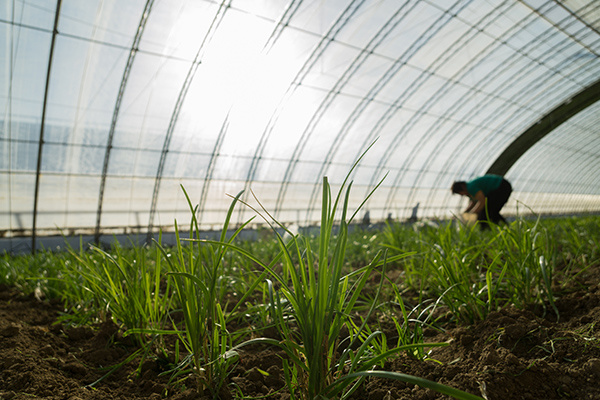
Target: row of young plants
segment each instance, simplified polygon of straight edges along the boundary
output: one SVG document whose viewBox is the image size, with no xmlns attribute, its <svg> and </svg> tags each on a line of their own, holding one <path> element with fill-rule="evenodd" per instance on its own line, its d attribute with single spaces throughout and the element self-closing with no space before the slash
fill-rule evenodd
<svg viewBox="0 0 600 400">
<path fill-rule="evenodd" d="M 563 288 L 592 266 L 600 263 L 600 216 L 579 216 L 547 219 L 535 218 L 517 218 L 507 226 L 494 226 L 489 230 L 483 231 L 453 223 L 445 223 L 434 228 L 427 226 L 416 231 L 404 229 L 388 229 L 383 232 L 385 245 L 397 251 L 409 245 L 417 253 L 403 262 L 403 286 L 418 293 L 421 299 L 435 299 L 435 306 L 443 305 L 459 323 L 470 324 L 483 319 L 491 312 L 510 305 L 522 309 L 536 305 L 560 318 L 559 313 L 555 305 L 555 290 Z"/>
<path fill-rule="evenodd" d="M 273 227 L 272 241 L 240 242 L 237 237 L 247 224 L 231 231 L 229 221 L 240 201 L 240 196 L 234 197 L 219 240 L 201 240 L 195 209 L 190 201 L 191 217 L 188 237 L 181 237 L 176 223 L 177 241 L 174 247 L 162 246 L 160 236 L 154 244 L 142 247 L 101 249 L 97 247 L 74 249 L 64 253 L 39 253 L 35 256 L 3 257 L 0 267 L 0 282 L 18 286 L 25 292 L 40 291 L 65 303 L 64 323 L 84 324 L 111 318 L 137 342 L 139 350 L 130 357 L 163 357 L 172 363 L 170 373 L 174 383 L 194 377 L 200 391 L 218 399 L 229 387 L 228 377 L 245 346 L 260 343 L 280 348 L 286 354 L 282 361 L 285 380 L 292 399 L 347 398 L 367 379 L 373 377 L 395 379 L 426 387 L 459 399 L 481 399 L 480 397 L 400 372 L 382 370 L 385 361 L 401 352 L 426 360 L 429 349 L 445 343 L 423 343 L 423 326 L 436 326 L 436 316 L 449 314 L 457 323 L 468 324 L 485 318 L 488 313 L 506 306 L 546 306 L 559 317 L 554 304 L 555 270 L 581 271 L 598 262 L 598 219 L 594 217 L 556 220 L 517 219 L 508 226 L 496 227 L 484 232 L 448 220 L 437 227 L 395 224 L 381 231 L 349 230 L 360 207 L 350 216 L 348 200 L 351 184 L 344 183 L 336 197 L 332 195 L 328 180 L 324 179 L 320 235 L 313 237 L 276 232 L 286 229 L 259 206 L 255 214 Z M 393 339 L 381 331 L 372 316 L 385 310 L 393 321 L 397 332 Z M 262 334 L 265 330 L 276 328 L 278 339 Z M 401 271 L 398 278 L 391 279 L 388 271 Z M 416 293 L 416 299 L 406 300 L 407 292 Z"/>
</svg>

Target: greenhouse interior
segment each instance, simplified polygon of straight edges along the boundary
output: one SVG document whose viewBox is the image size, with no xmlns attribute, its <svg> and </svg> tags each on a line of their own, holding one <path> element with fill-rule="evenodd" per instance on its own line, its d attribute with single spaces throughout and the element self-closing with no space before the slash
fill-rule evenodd
<svg viewBox="0 0 600 400">
<path fill-rule="evenodd" d="M 91 240 L 125 234 L 151 235 L 173 229 L 174 221 L 189 221 L 190 209 L 183 189 L 197 207 L 197 220 L 206 231 L 222 225 L 232 197 L 241 192 L 243 201 L 262 205 L 279 223 L 306 226 L 319 222 L 321 187 L 324 176 L 335 188 L 351 170 L 351 205 L 358 205 L 377 186 L 364 207 L 371 221 L 406 220 L 416 212 L 418 218 L 451 218 L 465 203 L 449 191 L 452 182 L 491 173 L 505 176 L 514 188 L 504 213 L 547 215 L 597 212 L 600 208 L 600 122 L 600 3 L 586 0 L 453 1 L 345 0 L 188 0 L 6 0 L 0 8 L 2 70 L 0 100 L 2 119 L 0 126 L 0 232 L 4 251 L 33 250 L 47 237 L 85 235 Z M 254 215 L 253 209 L 239 206 L 234 218 L 239 224 Z"/>
<path fill-rule="evenodd" d="M 0 5 L 0 203 L 0 400 L 258 400 L 529 400 L 600 399 L 600 0 L 1 0 Z"/>
</svg>

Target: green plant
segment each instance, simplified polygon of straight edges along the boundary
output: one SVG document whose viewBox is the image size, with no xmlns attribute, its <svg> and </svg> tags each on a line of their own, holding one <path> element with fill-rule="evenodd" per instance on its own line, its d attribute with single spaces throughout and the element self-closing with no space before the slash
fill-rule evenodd
<svg viewBox="0 0 600 400">
<path fill-rule="evenodd" d="M 409 348 L 406 353 L 420 360 L 424 360 L 429 356 L 424 347 L 418 345 L 424 342 L 423 331 L 425 327 L 430 327 L 435 328 L 435 321 L 431 321 L 437 305 L 437 303 L 427 305 L 427 301 L 422 302 L 408 310 L 397 285 L 393 284 L 394 298 L 390 304 L 400 309 L 399 317 L 395 312 L 391 313 L 391 319 L 396 329 L 398 335 L 395 347 L 401 347 L 403 346 Z"/>
<path fill-rule="evenodd" d="M 348 398 L 375 368 L 381 366 L 383 361 L 398 352 L 426 346 L 433 346 L 442 344 L 415 344 L 389 349 L 381 331 L 371 331 L 367 322 L 377 302 L 373 302 L 366 316 L 356 323 L 352 318 L 355 305 L 372 272 L 376 269 L 383 268 L 391 261 L 398 261 L 409 254 L 401 254 L 388 258 L 386 252 L 380 251 L 368 265 L 345 274 L 343 273 L 348 237 L 348 226 L 369 195 L 353 215 L 348 218 L 348 206 L 351 183 L 342 197 L 347 181 L 341 185 L 340 191 L 334 199 L 326 176 L 323 180 L 322 209 L 318 249 L 314 252 L 308 239 L 299 235 L 292 235 L 287 243 L 273 227 L 280 251 L 276 258 L 268 264 L 262 262 L 250 252 L 238 247 L 231 246 L 261 266 L 269 273 L 268 283 L 271 315 L 282 337 L 282 341 L 266 338 L 252 340 L 240 345 L 261 342 L 279 346 L 285 351 L 287 358 L 283 360 L 285 380 L 292 399 L 315 399 Z M 334 225 L 339 206 L 341 207 L 338 234 L 333 236 Z M 271 219 L 283 229 L 261 204 L 262 211 L 269 217 L 263 217 L 268 223 Z M 378 297 L 385 279 L 383 273 L 376 295 Z M 280 259 L 282 264 L 282 271 L 273 268 Z M 347 328 L 349 337 L 342 336 L 343 328 Z M 389 373 L 393 380 L 401 376 Z"/>
<path fill-rule="evenodd" d="M 70 253 L 76 262 L 64 263 L 73 282 L 81 281 L 83 289 L 92 294 L 93 301 L 98 309 L 107 311 L 112 318 L 132 332 L 138 343 L 146 344 L 148 340 L 145 336 L 148 330 L 164 326 L 170 308 L 171 292 L 168 282 L 161 288 L 163 273 L 160 253 L 156 252 L 156 260 L 148 259 L 146 249 L 134 247 L 132 253 L 115 244 L 111 253 L 91 245 L 91 252 L 87 252 L 82 249 L 77 252 L 70 248 Z"/>
<path fill-rule="evenodd" d="M 582 216 L 575 217 L 562 218 L 554 223 L 554 233 L 557 249 L 557 258 L 555 264 L 562 266 L 562 273 L 561 288 L 563 289 L 572 282 L 576 282 L 577 278 L 588 271 L 591 266 L 600 264 L 600 231 L 597 216 Z"/>
<path fill-rule="evenodd" d="M 554 304 L 553 279 L 556 262 L 555 239 L 539 219 L 531 222 L 520 218 L 507 227 L 494 226 L 485 232 L 459 225 L 455 228 L 451 223 L 442 224 L 436 229 L 418 230 L 414 241 L 388 228 L 386 232 L 386 246 L 393 251 L 399 251 L 400 238 L 418 252 L 402 264 L 406 278 L 404 283 L 419 292 L 420 298 L 436 298 L 461 322 L 467 324 L 483 319 L 491 312 L 510 304 L 523 308 L 532 304 L 543 305 L 548 304 L 558 316 L 558 310 Z"/>
<path fill-rule="evenodd" d="M 359 327 L 350 317 L 356 302 L 372 271 L 386 263 L 383 253 L 379 253 L 370 264 L 346 275 L 342 274 L 346 244 L 348 223 L 346 219 L 348 192 L 346 193 L 339 231 L 336 237 L 331 236 L 339 195 L 333 204 L 327 179 L 324 179 L 323 206 L 319 247 L 316 259 L 308 238 L 295 236 L 286 244 L 280 235 L 276 234 L 281 250 L 279 257 L 283 263 L 283 269 L 280 273 L 274 269 L 275 262 L 263 266 L 273 280 L 268 281 L 272 317 L 275 321 L 283 340 L 261 339 L 260 341 L 280 346 L 286 353 L 289 359 L 283 362 L 287 386 L 293 399 L 331 398 L 340 394 L 338 390 L 331 392 L 325 390 L 341 376 L 350 372 L 365 370 L 377 365 L 388 356 L 403 349 L 387 350 L 384 341 L 377 341 L 382 335 L 380 331 L 369 332 L 366 322 L 373 308 Z M 345 397 L 357 387 L 358 382 L 347 382 Z M 344 325 L 351 334 L 348 338 L 341 337 Z M 352 350 L 356 341 L 362 343 L 356 350 Z"/>
<path fill-rule="evenodd" d="M 558 317 L 558 311 L 554 303 L 554 294 L 552 288 L 552 277 L 554 270 L 555 251 L 554 246 L 554 240 L 551 236 L 548 229 L 543 226 L 541 221 L 538 217 L 532 224 L 522 219 L 516 221 L 510 230 L 502 230 L 498 236 L 498 240 L 502 254 L 509 266 L 505 275 L 506 285 L 505 289 L 509 296 L 509 301 L 521 308 L 533 304 L 543 305 L 548 302 Z"/>
<path fill-rule="evenodd" d="M 24 254 L 16 256 L 5 253 L 0 255 L 0 283 L 12 285 L 17 288 L 22 292 L 26 294 L 34 293 L 36 297 L 60 298 L 61 294 L 67 289 L 68 283 L 63 282 L 54 278 L 61 274 L 61 262 L 66 258 L 64 254 L 60 253 L 54 253 L 48 250 L 43 250 L 32 254 Z"/>
<path fill-rule="evenodd" d="M 228 239 L 227 234 L 230 219 L 239 196 L 235 198 L 230 207 L 224 224 L 219 242 L 207 243 L 198 239 L 200 231 L 196 217 L 196 208 L 192 206 L 190 198 L 182 187 L 192 214 L 190 226 L 190 237 L 184 242 L 180 237 L 177 222 L 175 222 L 176 243 L 173 256 L 163 247 L 158 245 L 170 267 L 169 276 L 173 279 L 175 293 L 184 321 L 184 330 L 180 329 L 173 323 L 175 329 L 170 331 L 165 330 L 157 332 L 163 334 L 176 334 L 190 355 L 182 359 L 175 375 L 180 376 L 192 371 L 196 379 L 200 393 L 209 392 L 213 398 L 219 398 L 227 377 L 238 357 L 232 343 L 232 335 L 227 329 L 227 318 L 222 301 L 223 294 L 228 290 L 225 286 L 228 282 L 224 273 L 224 259 L 227 248 L 250 221 L 241 225 Z M 238 308 L 264 277 L 260 275 L 233 308 L 232 312 Z"/>
</svg>

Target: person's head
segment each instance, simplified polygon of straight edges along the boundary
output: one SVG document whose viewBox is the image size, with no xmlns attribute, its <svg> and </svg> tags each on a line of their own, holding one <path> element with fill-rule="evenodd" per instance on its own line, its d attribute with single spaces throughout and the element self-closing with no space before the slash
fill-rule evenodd
<svg viewBox="0 0 600 400">
<path fill-rule="evenodd" d="M 451 190 L 453 194 L 456 194 L 465 195 L 469 192 L 467 192 L 466 182 L 464 181 L 455 181 L 452 185 Z"/>
</svg>

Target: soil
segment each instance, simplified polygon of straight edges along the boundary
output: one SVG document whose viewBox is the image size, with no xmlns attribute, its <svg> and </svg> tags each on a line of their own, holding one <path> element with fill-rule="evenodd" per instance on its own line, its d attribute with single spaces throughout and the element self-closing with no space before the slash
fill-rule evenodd
<svg viewBox="0 0 600 400">
<path fill-rule="evenodd" d="M 469 326 L 448 325 L 444 331 L 427 331 L 429 342 L 447 341 L 449 346 L 432 348 L 429 361 L 420 361 L 405 354 L 386 362 L 385 369 L 425 378 L 478 395 L 490 400 L 521 399 L 600 399 L 600 267 L 596 266 L 573 279 L 568 287 L 557 288 L 558 298 L 556 305 L 560 313 L 558 320 L 551 307 L 525 310 L 510 308 L 491 313 L 486 320 Z M 106 376 L 111 367 L 123 362 L 138 349 L 111 321 L 88 327 L 69 327 L 57 322 L 62 309 L 60 302 L 35 298 L 35 294 L 25 295 L 10 287 L 0 285 L 0 400 L 20 400 L 33 398 L 79 400 L 152 399 L 209 399 L 197 392 L 189 380 L 176 384 L 170 383 L 164 367 L 157 359 L 147 358 L 142 363 L 138 356 Z M 281 354 L 273 348 L 256 346 L 241 351 L 240 361 L 232 372 L 221 398 L 234 398 L 241 391 L 246 396 L 254 398 L 267 395 L 276 400 L 289 398 L 281 374 Z M 373 379 L 368 381 L 353 395 L 353 399 L 386 400 L 408 399 L 427 400 L 450 398 L 433 391 L 397 381 Z"/>
</svg>

